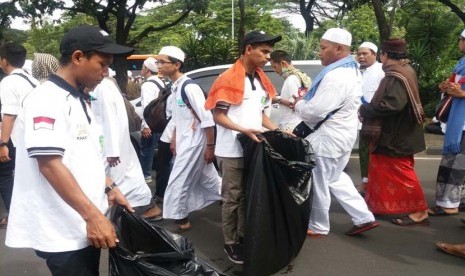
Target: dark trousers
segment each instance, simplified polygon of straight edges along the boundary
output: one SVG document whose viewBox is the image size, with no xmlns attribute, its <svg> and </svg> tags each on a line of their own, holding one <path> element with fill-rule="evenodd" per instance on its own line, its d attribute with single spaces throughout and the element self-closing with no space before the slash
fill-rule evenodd
<svg viewBox="0 0 465 276">
<path fill-rule="evenodd" d="M 153 161 L 155 154 L 155 149 L 157 149 L 159 139 L 161 134 L 159 133 L 152 133 L 152 137 L 148 138 L 141 137 L 140 160 L 143 173 L 145 178 L 153 176 L 152 175 L 152 169 Z"/>
<path fill-rule="evenodd" d="M 9 212 L 11 200 L 13 187 L 14 178 L 15 160 L 15 149 L 10 139 L 8 145 L 11 161 L 5 162 L 0 162 L 0 193 L 5 206 L 5 209 Z"/>
<path fill-rule="evenodd" d="M 76 251 L 58 252 L 51 252 L 35 251 L 38 256 L 46 260 L 46 263 L 53 276 L 99 276 L 100 249 L 90 246 L 87 247 Z"/>
<path fill-rule="evenodd" d="M 163 199 L 168 182 L 172 167 L 172 160 L 173 156 L 170 147 L 170 143 L 166 143 L 160 140 L 158 144 L 158 150 L 156 162 L 156 188 L 155 195 Z"/>
</svg>

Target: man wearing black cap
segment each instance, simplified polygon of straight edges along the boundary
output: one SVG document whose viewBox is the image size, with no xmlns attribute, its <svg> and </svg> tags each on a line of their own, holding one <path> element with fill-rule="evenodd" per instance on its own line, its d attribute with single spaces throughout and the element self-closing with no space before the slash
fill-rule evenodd
<svg viewBox="0 0 465 276">
<path fill-rule="evenodd" d="M 9 224 L 6 236 L 6 246 L 35 249 L 37 255 L 45 259 L 52 275 L 98 275 L 100 248 L 115 247 L 118 241 L 113 225 L 101 214 L 108 208 L 108 204 L 117 203 L 132 211 L 124 197 L 111 180 L 106 177 L 100 152 L 99 136 L 95 133 L 95 121 L 84 99 L 82 88 L 95 86 L 106 76 L 114 54 L 126 54 L 131 52 L 132 48 L 121 46 L 114 43 L 104 31 L 92 26 L 82 26 L 71 29 L 63 38 L 60 45 L 61 57 L 58 72 L 28 94 L 23 103 L 23 113 L 19 117 L 20 136 L 17 145 L 17 164 Z"/>
<path fill-rule="evenodd" d="M 253 31 L 246 34 L 243 40 L 241 50 L 241 56 L 232 67 L 219 76 L 212 87 L 205 105 L 208 110 L 215 109 L 214 119 L 217 125 L 217 135 L 215 152 L 222 177 L 222 208 L 223 230 L 225 242 L 224 250 L 232 262 L 239 264 L 243 263 L 241 239 L 244 235 L 244 227 L 245 195 L 243 179 L 243 152 L 240 144 L 236 137 L 237 133 L 243 133 L 255 141 L 260 142 L 256 135 L 262 132 L 262 127 L 272 130 L 278 129 L 264 113 L 265 108 L 269 107 L 270 101 L 276 94 L 274 87 L 261 68 L 269 61 L 272 48 L 276 42 L 281 41 L 281 36 L 270 36 L 260 31 Z"/>
</svg>

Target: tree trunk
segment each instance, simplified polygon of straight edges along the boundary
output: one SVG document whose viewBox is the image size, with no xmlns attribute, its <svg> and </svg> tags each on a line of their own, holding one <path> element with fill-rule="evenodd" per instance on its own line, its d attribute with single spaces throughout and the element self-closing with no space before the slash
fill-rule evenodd
<svg viewBox="0 0 465 276">
<path fill-rule="evenodd" d="M 246 19 L 245 10 L 245 5 L 244 0 L 239 0 L 238 3 L 238 5 L 240 13 L 239 27 L 238 32 L 238 37 L 237 39 L 238 43 L 238 47 L 240 53 L 241 51 L 241 44 L 245 34 L 245 17 Z"/>
<path fill-rule="evenodd" d="M 306 24 L 305 35 L 309 37 L 310 33 L 314 30 L 314 18 L 311 13 L 311 11 L 316 0 L 310 1 L 307 5 L 305 0 L 299 0 L 299 10 Z"/>
<path fill-rule="evenodd" d="M 115 55 L 113 60 L 113 64 L 115 72 L 116 72 L 116 77 L 115 77 L 120 88 L 123 93 L 126 93 L 127 91 L 128 76 L 127 75 L 127 65 L 126 56 L 119 56 Z"/>
<path fill-rule="evenodd" d="M 378 27 L 380 35 L 380 40 L 381 44 L 382 42 L 390 37 L 390 31 L 388 23 L 384 12 L 383 5 L 380 0 L 372 0 L 375 14 L 376 16 Z"/>
</svg>

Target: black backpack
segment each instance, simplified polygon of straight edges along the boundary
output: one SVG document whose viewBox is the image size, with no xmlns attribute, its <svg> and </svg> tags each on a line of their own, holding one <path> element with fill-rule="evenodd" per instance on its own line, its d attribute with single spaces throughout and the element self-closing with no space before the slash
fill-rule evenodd
<svg viewBox="0 0 465 276">
<path fill-rule="evenodd" d="M 156 84 L 160 91 L 158 97 L 150 102 L 145 108 L 143 112 L 143 116 L 147 124 L 153 133 L 162 133 L 171 118 L 166 118 L 166 111 L 167 99 L 171 93 L 170 85 L 163 87 L 157 82 L 153 80 L 149 80 L 147 81 Z"/>
</svg>

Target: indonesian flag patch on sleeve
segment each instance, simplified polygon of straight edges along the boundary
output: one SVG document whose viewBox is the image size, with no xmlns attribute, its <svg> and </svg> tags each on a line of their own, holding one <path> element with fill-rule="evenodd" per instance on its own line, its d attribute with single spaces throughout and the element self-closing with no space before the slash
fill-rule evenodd
<svg viewBox="0 0 465 276">
<path fill-rule="evenodd" d="M 54 128 L 55 119 L 48 117 L 41 116 L 39 117 L 34 117 L 33 120 L 34 126 L 34 130 L 41 129 L 41 128 L 46 129 L 53 130 Z"/>
</svg>

